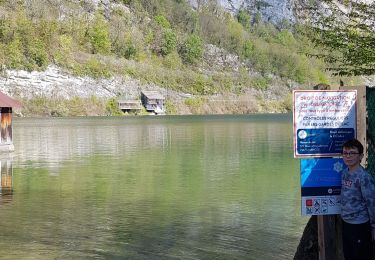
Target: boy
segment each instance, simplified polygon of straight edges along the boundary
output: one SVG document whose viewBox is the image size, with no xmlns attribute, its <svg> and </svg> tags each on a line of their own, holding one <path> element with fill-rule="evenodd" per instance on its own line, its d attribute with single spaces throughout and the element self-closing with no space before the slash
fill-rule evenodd
<svg viewBox="0 0 375 260">
<path fill-rule="evenodd" d="M 375 238 L 375 184 L 372 177 L 360 164 L 363 157 L 363 146 L 358 140 L 354 139 L 346 142 L 343 146 L 343 160 L 347 167 L 343 172 L 342 177 L 341 204 L 342 209 L 341 216 L 343 223 L 342 237 L 345 260 L 353 260 L 372 259 L 372 243 Z"/>
</svg>

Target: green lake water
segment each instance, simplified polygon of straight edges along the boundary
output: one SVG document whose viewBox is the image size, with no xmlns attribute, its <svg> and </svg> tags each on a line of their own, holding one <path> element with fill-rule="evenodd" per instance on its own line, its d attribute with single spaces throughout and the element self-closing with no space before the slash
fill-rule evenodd
<svg viewBox="0 0 375 260">
<path fill-rule="evenodd" d="M 0 194 L 0 259 L 258 259 L 292 259 L 308 218 L 300 216 L 300 198 L 299 161 L 293 158 L 292 115 L 249 115 L 244 116 L 197 116 L 62 118 L 50 119 L 16 118 L 13 123 L 13 137 L 15 151 L 10 158 L 2 160 L 2 164 L 12 165 L 11 185 L 13 190 Z"/>
</svg>

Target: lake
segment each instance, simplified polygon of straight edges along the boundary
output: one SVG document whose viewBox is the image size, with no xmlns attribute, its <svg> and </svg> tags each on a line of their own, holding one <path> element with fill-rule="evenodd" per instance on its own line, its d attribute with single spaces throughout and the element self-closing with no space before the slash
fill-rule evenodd
<svg viewBox="0 0 375 260">
<path fill-rule="evenodd" d="M 305 225 L 308 219 L 300 214 L 299 160 L 293 158 L 292 114 L 274 114 L 269 115 L 221 116 L 158 116 L 124 117 L 58 118 L 15 118 L 13 124 L 13 137 L 15 152 L 9 157 L 2 160 L 2 179 L 6 166 L 12 189 L 3 190 L 0 199 L 0 254 L 2 259 L 175 259 L 292 259 Z"/>
</svg>

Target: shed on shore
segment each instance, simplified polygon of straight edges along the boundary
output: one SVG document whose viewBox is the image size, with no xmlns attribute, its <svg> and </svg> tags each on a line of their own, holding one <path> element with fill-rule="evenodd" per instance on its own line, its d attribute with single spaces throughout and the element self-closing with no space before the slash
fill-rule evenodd
<svg viewBox="0 0 375 260">
<path fill-rule="evenodd" d="M 121 99 L 118 101 L 118 105 L 120 109 L 124 112 L 138 112 L 142 110 L 142 105 L 140 100 L 132 99 L 134 100 L 126 99 Z"/>
<path fill-rule="evenodd" d="M 165 97 L 158 92 L 156 91 L 142 91 L 141 95 L 141 99 L 144 107 L 145 107 L 148 112 L 153 112 L 156 114 L 165 114 L 164 101 L 165 103 Z"/>
<path fill-rule="evenodd" d="M 10 152 L 14 151 L 14 148 L 12 136 L 12 109 L 14 108 L 18 108 L 22 106 L 19 102 L 13 99 L 1 92 L 0 93 L 0 152 Z"/>
</svg>

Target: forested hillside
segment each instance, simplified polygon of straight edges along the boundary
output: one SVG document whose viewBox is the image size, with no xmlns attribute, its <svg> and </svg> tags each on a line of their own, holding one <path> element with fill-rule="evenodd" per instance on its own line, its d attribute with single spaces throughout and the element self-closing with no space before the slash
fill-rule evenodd
<svg viewBox="0 0 375 260">
<path fill-rule="evenodd" d="M 172 96 L 167 97 L 168 113 L 243 113 L 265 111 L 287 111 L 291 106 L 289 94 L 292 88 L 308 88 L 319 83 L 328 83 L 332 81 L 323 63 L 307 55 L 313 52 L 312 44 L 305 35 L 303 26 L 283 22 L 275 25 L 263 21 L 261 15 L 250 15 L 247 10 L 241 10 L 234 15 L 227 12 L 215 1 L 205 1 L 193 8 L 186 0 L 119 0 L 115 1 L 41 0 L 1 0 L 0 5 L 0 60 L 3 73 L 12 70 L 43 71 L 52 64 L 77 77 L 88 76 L 96 79 L 118 77 L 128 77 L 140 81 L 140 88 L 155 86 L 178 93 L 189 94 L 187 99 L 179 100 Z M 71 97 L 67 100 L 51 101 L 51 97 L 38 96 L 26 99 L 19 93 L 29 113 L 38 114 L 40 104 L 45 107 L 62 106 L 70 106 L 71 99 L 79 100 L 84 108 L 86 102 L 92 102 L 92 98 L 85 100 L 81 97 Z M 96 100 L 97 114 L 114 113 L 114 103 L 118 97 L 128 95 L 125 90 L 116 93 L 117 97 L 107 100 Z M 211 109 L 215 104 L 207 105 L 217 96 L 221 100 L 229 96 L 232 104 L 218 111 Z M 48 114 L 56 108 L 44 110 L 43 114 Z M 67 115 L 60 111 L 55 115 Z M 247 108 L 238 109 L 240 105 Z M 81 111 L 76 114 L 86 114 Z"/>
</svg>

